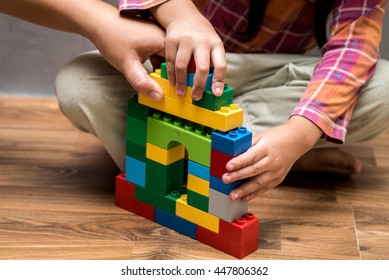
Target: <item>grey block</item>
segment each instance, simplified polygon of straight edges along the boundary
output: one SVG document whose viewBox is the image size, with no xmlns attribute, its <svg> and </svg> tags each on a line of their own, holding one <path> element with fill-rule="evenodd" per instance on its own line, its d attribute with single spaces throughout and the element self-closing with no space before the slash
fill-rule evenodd
<svg viewBox="0 0 389 280">
<path fill-rule="evenodd" d="M 228 222 L 231 222 L 244 215 L 248 212 L 248 203 L 241 200 L 233 201 L 230 200 L 229 196 L 215 190 L 210 189 L 209 198 L 209 204 L 208 213 L 218 217 Z"/>
</svg>

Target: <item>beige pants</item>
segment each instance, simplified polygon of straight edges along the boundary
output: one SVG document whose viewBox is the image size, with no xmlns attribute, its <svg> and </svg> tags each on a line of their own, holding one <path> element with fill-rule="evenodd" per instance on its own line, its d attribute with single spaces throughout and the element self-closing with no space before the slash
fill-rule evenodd
<svg viewBox="0 0 389 280">
<path fill-rule="evenodd" d="M 59 73 L 56 80 L 56 91 L 62 113 L 79 129 L 94 134 L 102 143 L 121 170 L 124 170 L 126 138 L 126 111 L 128 98 L 136 93 L 121 74 L 106 62 L 97 51 L 81 55 L 68 63 Z M 256 54 L 227 54 L 228 68 L 227 82 L 234 90 L 236 96 L 234 102 L 238 103 L 245 111 L 244 124 L 251 132 L 258 132 L 282 124 L 287 120 L 303 94 L 305 89 L 311 78 L 312 72 L 319 58 L 302 55 Z M 387 128 L 389 124 L 389 62 L 380 59 L 375 75 L 364 88 L 359 99 L 350 122 L 346 139 L 346 143 L 354 143 L 372 139 Z M 318 146 L 327 146 L 331 144 L 324 141 L 319 141 Z M 146 62 L 145 67 L 151 72 L 151 64 Z"/>
</svg>

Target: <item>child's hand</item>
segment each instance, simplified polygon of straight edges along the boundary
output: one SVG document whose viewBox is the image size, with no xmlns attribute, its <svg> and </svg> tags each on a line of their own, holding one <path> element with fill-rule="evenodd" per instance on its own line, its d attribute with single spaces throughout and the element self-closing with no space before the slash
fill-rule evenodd
<svg viewBox="0 0 389 280">
<path fill-rule="evenodd" d="M 166 48 L 166 56 L 168 76 L 171 84 L 176 87 L 177 95 L 184 96 L 186 91 L 187 75 L 187 68 L 191 57 L 193 54 L 196 65 L 196 70 L 192 92 L 192 97 L 195 101 L 201 99 L 209 71 L 211 60 L 214 67 L 214 71 L 212 85 L 212 91 L 216 96 L 220 96 L 223 92 L 226 73 L 226 61 L 224 48 L 221 40 L 208 20 L 204 18 L 190 0 L 170 0 L 150 10 L 157 19 L 166 29 L 166 38 L 165 42 Z"/>
<path fill-rule="evenodd" d="M 244 153 L 229 161 L 226 166 L 228 172 L 223 175 L 223 179 L 224 183 L 230 183 L 237 180 L 245 178 L 250 178 L 250 180 L 238 187 L 230 193 L 230 198 L 234 200 L 242 198 L 245 202 L 275 187 L 282 182 L 293 165 L 302 155 L 313 147 L 322 134 L 322 131 L 315 125 L 308 120 L 302 117 L 294 116 L 285 124 L 254 135 L 253 140 L 253 146 Z"/>
</svg>

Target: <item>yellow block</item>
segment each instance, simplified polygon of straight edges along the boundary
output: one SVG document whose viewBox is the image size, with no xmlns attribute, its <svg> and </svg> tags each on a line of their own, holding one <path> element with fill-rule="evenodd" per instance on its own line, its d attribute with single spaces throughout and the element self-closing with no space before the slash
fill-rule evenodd
<svg viewBox="0 0 389 280">
<path fill-rule="evenodd" d="M 185 156 L 185 146 L 181 144 L 170 149 L 166 150 L 164 149 L 149 143 L 147 143 L 146 146 L 146 157 L 152 160 L 164 165 L 168 165 L 179 160 L 183 159 Z"/>
<path fill-rule="evenodd" d="M 209 181 L 203 179 L 198 177 L 191 174 L 188 174 L 187 187 L 188 189 L 207 197 L 209 197 L 209 193 L 210 185 Z"/>
<path fill-rule="evenodd" d="M 160 74 L 160 69 L 157 69 L 156 72 L 150 74 L 150 77 L 158 83 L 162 89 L 164 93 L 164 96 L 171 96 L 171 86 L 168 80 L 161 77 Z"/>
<path fill-rule="evenodd" d="M 193 122 L 225 132 L 226 131 L 242 126 L 243 122 L 243 110 L 236 104 L 232 104 L 228 107 L 224 107 L 218 111 L 212 111 L 192 104 L 191 93 L 191 88 L 187 87 L 189 89 L 184 97 L 178 97 L 175 93 L 174 87 L 171 87 L 168 80 L 161 78 L 157 72 L 150 74 L 161 86 L 167 92 L 163 101 L 159 102 L 150 99 L 143 94 L 139 94 L 139 103 L 164 112 Z M 165 88 L 169 85 L 169 90 Z"/>
<path fill-rule="evenodd" d="M 217 233 L 219 232 L 219 218 L 208 213 L 200 210 L 187 204 L 187 195 L 182 195 L 176 202 L 176 215 L 193 223 L 197 225 L 201 226 L 210 230 Z"/>
<path fill-rule="evenodd" d="M 183 96 L 178 96 L 176 93 L 176 88 L 175 86 L 171 86 L 168 80 L 169 79 L 162 78 L 161 76 L 160 69 L 156 69 L 156 71 L 155 72 L 150 74 L 150 77 L 156 81 L 161 87 L 163 91 L 165 96 L 169 96 L 181 102 L 184 102 L 192 104 L 192 100 L 191 96 L 192 92 L 192 87 L 186 87 L 186 94 Z"/>
</svg>

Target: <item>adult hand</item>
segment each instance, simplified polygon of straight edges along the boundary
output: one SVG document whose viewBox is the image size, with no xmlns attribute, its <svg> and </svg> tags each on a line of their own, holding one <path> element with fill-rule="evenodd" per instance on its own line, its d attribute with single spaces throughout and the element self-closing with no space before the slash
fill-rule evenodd
<svg viewBox="0 0 389 280">
<path fill-rule="evenodd" d="M 210 68 L 211 62 L 214 67 L 212 86 L 213 95 L 220 96 L 223 92 L 226 75 L 226 58 L 223 43 L 208 20 L 198 11 L 191 1 L 187 0 L 170 0 L 150 10 L 157 19 L 166 29 L 166 56 L 168 76 L 170 84 L 176 87 L 177 95 L 181 96 L 185 95 L 187 82 L 187 68 L 190 60 L 193 54 L 196 65 L 196 70 L 192 90 L 192 97 L 195 101 L 201 99 Z"/>
<path fill-rule="evenodd" d="M 163 98 L 163 92 L 157 82 L 150 78 L 142 64 L 154 54 L 164 55 L 165 49 L 165 32 L 156 24 L 137 19 L 121 17 L 117 15 L 112 18 L 103 20 L 105 23 L 98 23 L 99 27 L 89 36 L 90 40 L 94 43 L 106 60 L 123 74 L 134 89 L 156 101 L 161 101 Z"/>
<path fill-rule="evenodd" d="M 16 0 L 12 1 L 0 1 L 0 12 L 2 12 L 41 25 L 51 28 L 79 34 L 91 40 L 109 63 L 122 72 L 131 85 L 138 91 L 157 101 L 163 99 L 163 92 L 159 85 L 149 77 L 142 64 L 152 55 L 157 54 L 164 55 L 165 51 L 165 33 L 160 27 L 155 24 L 132 18 L 126 18 L 119 15 L 118 9 L 114 6 L 103 1 L 97 0 L 59 0 L 55 1 L 49 0 Z"/>
<path fill-rule="evenodd" d="M 293 116 L 288 122 L 282 125 L 254 135 L 252 147 L 242 154 L 229 161 L 226 166 L 228 172 L 224 174 L 222 178 L 224 183 L 230 183 L 239 179 L 250 178 L 249 180 L 231 192 L 229 197 L 233 200 L 241 199 L 248 201 L 258 196 L 280 184 L 282 182 L 293 165 L 300 157 L 313 147 L 322 134 L 322 131 L 315 125 L 305 118 L 298 116 Z"/>
</svg>

